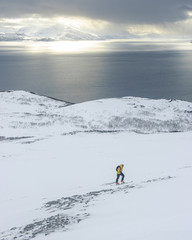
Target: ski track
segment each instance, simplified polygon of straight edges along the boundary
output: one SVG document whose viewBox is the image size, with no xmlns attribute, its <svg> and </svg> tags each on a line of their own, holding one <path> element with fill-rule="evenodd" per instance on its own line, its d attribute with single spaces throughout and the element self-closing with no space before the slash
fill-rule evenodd
<svg viewBox="0 0 192 240">
<path fill-rule="evenodd" d="M 97 197 L 102 196 L 109 194 L 113 195 L 114 194 L 121 192 L 125 194 L 129 193 L 129 190 L 136 188 L 138 189 L 144 187 L 144 183 L 145 184 L 168 180 L 175 178 L 174 176 L 167 176 L 154 179 L 150 179 L 141 183 L 143 184 L 135 184 L 130 182 L 116 186 L 114 183 L 107 183 L 102 185 L 104 189 L 96 191 L 92 191 L 85 194 L 79 195 L 75 195 L 68 197 L 63 197 L 59 199 L 47 202 L 38 210 L 43 211 L 48 216 L 43 219 L 36 219 L 31 223 L 25 226 L 19 227 L 13 227 L 6 231 L 0 233 L 0 240 L 29 240 L 36 237 L 37 235 L 44 234 L 45 236 L 52 233 L 56 231 L 65 231 L 69 230 L 70 226 L 78 223 L 90 216 L 88 209 L 90 205 L 96 205 L 95 201 Z"/>
</svg>

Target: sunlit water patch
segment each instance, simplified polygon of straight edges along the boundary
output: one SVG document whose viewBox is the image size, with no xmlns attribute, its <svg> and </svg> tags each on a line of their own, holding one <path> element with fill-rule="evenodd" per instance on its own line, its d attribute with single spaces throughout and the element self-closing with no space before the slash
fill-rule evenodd
<svg viewBox="0 0 192 240">
<path fill-rule="evenodd" d="M 130 40 L 123 40 L 89 41 L 32 41 L 10 42 L 0 42 L 0 51 L 19 51 L 36 52 L 61 53 L 83 53 L 106 52 L 129 52 L 150 51 L 159 51 L 182 50 L 192 50 L 192 43 L 188 40 L 162 40 L 164 41 L 156 40 L 145 41 L 136 39 L 136 40 L 132 39 Z"/>
</svg>

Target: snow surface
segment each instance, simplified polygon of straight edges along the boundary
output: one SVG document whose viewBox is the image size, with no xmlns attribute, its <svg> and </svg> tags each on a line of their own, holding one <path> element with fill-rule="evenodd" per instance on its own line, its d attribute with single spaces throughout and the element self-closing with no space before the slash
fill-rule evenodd
<svg viewBox="0 0 192 240">
<path fill-rule="evenodd" d="M 38 240 L 83 239 L 114 239 L 119 238 L 127 240 L 131 239 L 138 240 L 179 240 L 183 239 L 190 240 L 192 236 L 192 166 L 191 151 L 192 129 L 191 125 L 192 103 L 179 101 L 155 100 L 136 98 L 107 99 L 71 105 L 67 103 L 22 91 L 0 92 L 0 172 L 0 240 L 9 240 L 16 239 L 21 240 L 34 238 Z M 125 184 L 117 187 L 114 183 L 116 176 L 115 168 L 119 163 L 124 163 Z"/>
</svg>

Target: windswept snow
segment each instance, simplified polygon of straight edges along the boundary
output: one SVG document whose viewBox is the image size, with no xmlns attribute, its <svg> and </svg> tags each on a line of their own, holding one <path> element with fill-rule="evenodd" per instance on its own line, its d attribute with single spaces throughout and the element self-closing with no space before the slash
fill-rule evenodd
<svg viewBox="0 0 192 240">
<path fill-rule="evenodd" d="M 192 103 L 176 100 L 154 100 L 130 97 L 115 99 L 105 99 L 77 104 L 72 104 L 22 91 L 0 92 L 0 214 L 0 240 L 28 240 L 32 239 L 41 240 L 75 240 L 79 239 L 90 240 L 115 239 L 119 236 L 123 240 L 182 240 L 191 240 L 192 232 L 192 162 L 191 153 L 192 131 Z M 124 163 L 125 184 L 118 186 L 114 184 L 116 176 L 115 168 L 120 163 Z"/>
</svg>

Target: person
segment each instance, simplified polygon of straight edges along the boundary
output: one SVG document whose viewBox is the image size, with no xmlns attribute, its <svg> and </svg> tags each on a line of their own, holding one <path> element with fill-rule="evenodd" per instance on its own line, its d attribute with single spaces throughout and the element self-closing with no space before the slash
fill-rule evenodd
<svg viewBox="0 0 192 240">
<path fill-rule="evenodd" d="M 120 164 L 122 165 L 117 166 L 116 170 L 117 172 L 116 184 L 120 184 L 118 182 L 120 175 L 122 178 L 121 179 L 121 183 L 124 183 L 124 178 L 125 176 L 122 171 L 123 171 L 124 164 Z"/>
</svg>

